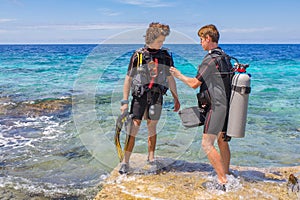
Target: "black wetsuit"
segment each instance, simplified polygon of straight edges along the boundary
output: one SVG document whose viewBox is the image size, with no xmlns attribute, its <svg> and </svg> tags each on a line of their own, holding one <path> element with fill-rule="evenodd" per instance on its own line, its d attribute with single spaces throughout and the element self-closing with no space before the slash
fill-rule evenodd
<svg viewBox="0 0 300 200">
<path fill-rule="evenodd" d="M 220 132 L 226 132 L 227 128 L 228 112 L 228 100 L 229 102 L 228 93 L 228 88 L 230 88 L 230 81 L 225 81 L 226 85 L 225 85 L 214 58 L 213 58 L 209 52 L 204 58 L 200 66 L 198 67 L 198 71 L 196 77 L 198 80 L 202 82 L 200 89 L 200 94 L 206 97 L 209 105 L 204 126 L 203 133 L 215 134 L 216 136 Z"/>
<path fill-rule="evenodd" d="M 172 57 L 167 50 L 163 49 L 156 50 L 148 48 L 144 48 L 136 51 L 132 56 L 129 64 L 128 69 L 127 75 L 133 79 L 131 87 L 132 89 L 132 95 L 133 97 L 131 105 L 130 114 L 133 114 L 133 118 L 142 120 L 142 119 L 146 110 L 145 117 L 152 120 L 159 120 L 161 114 L 163 99 L 163 94 L 165 94 L 168 88 L 167 79 L 168 76 L 171 76 L 169 69 L 173 65 L 173 61 Z M 149 70 L 147 66 L 150 61 L 153 61 L 157 59 L 158 64 L 157 75 L 154 79 L 154 83 L 152 88 L 148 88 L 152 78 L 149 76 Z M 139 65 L 139 53 L 143 54 L 142 64 L 143 72 L 146 78 L 143 81 L 142 85 L 137 85 L 135 80 L 134 80 L 137 75 L 138 77 L 140 72 L 139 70 L 140 66 Z M 153 112 L 149 112 L 149 109 L 153 109 Z"/>
</svg>

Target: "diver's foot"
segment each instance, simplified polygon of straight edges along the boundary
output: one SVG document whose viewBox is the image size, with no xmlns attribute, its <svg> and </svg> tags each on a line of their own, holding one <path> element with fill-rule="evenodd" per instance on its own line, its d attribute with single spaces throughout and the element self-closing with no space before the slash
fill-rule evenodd
<svg viewBox="0 0 300 200">
<path fill-rule="evenodd" d="M 148 158 L 147 163 L 149 167 L 148 172 L 148 173 L 153 174 L 157 174 L 159 171 L 159 165 L 158 161 L 154 159 L 155 160 L 150 161 Z"/>
<path fill-rule="evenodd" d="M 120 169 L 119 168 L 119 172 L 122 176 L 122 174 L 127 174 L 129 170 L 129 165 L 125 163 L 122 163 Z"/>
<path fill-rule="evenodd" d="M 209 181 L 202 183 L 202 185 L 205 189 L 212 190 L 219 190 L 225 192 L 226 192 L 226 186 L 225 184 Z"/>
<path fill-rule="evenodd" d="M 148 159 L 147 162 L 149 165 L 153 165 L 157 164 L 157 161 L 155 159 L 151 160 Z"/>
<path fill-rule="evenodd" d="M 239 176 L 239 174 L 237 170 L 230 170 L 228 174 L 226 175 L 231 175 L 235 178 L 238 178 Z"/>
</svg>

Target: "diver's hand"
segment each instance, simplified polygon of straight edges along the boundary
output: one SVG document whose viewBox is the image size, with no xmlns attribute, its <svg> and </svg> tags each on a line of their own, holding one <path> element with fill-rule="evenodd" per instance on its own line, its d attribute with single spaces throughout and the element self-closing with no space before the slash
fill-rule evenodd
<svg viewBox="0 0 300 200">
<path fill-rule="evenodd" d="M 181 75 L 181 72 L 177 69 L 174 67 L 170 67 L 169 72 L 170 70 L 171 75 L 177 78 Z"/>
<path fill-rule="evenodd" d="M 128 111 L 128 104 L 125 104 L 120 107 L 121 114 L 122 114 L 126 111 Z"/>
<path fill-rule="evenodd" d="M 181 106 L 179 101 L 178 98 L 174 98 L 174 110 L 172 111 L 177 112 L 178 112 L 180 108 L 180 106 Z"/>
</svg>

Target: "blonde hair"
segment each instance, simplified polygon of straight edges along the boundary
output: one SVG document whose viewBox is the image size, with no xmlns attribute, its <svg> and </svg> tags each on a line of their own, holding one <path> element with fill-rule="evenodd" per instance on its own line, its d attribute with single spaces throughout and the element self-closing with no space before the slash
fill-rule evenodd
<svg viewBox="0 0 300 200">
<path fill-rule="evenodd" d="M 218 43 L 220 35 L 218 30 L 217 29 L 215 25 L 211 24 L 207 25 L 206 25 L 200 28 L 198 32 L 198 36 L 201 38 L 206 38 L 207 34 L 208 35 L 212 38 L 212 42 L 214 42 Z"/>
<path fill-rule="evenodd" d="M 145 38 L 145 42 L 147 46 L 148 45 L 154 42 L 154 40 L 158 38 L 160 35 L 167 36 L 170 34 L 170 30 L 169 25 L 165 25 L 157 22 L 152 22 L 149 26 L 146 32 Z"/>
</svg>

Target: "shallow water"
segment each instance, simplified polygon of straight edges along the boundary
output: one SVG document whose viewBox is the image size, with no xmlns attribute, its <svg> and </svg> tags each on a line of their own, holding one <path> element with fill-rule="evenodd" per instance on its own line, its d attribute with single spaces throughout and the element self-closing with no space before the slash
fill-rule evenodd
<svg viewBox="0 0 300 200">
<path fill-rule="evenodd" d="M 10 189 L 21 191 L 26 194 L 37 195 L 48 197 L 74 197 L 87 198 L 93 196 L 99 188 L 99 184 L 118 163 L 113 142 L 115 120 L 119 114 L 119 102 L 121 98 L 123 80 L 131 54 L 139 45 L 0 45 L 0 147 L 1 151 L 0 162 L 0 190 L 3 194 Z M 232 164 L 240 166 L 268 167 L 275 166 L 294 166 L 300 164 L 300 118 L 299 113 L 300 89 L 300 45 L 221 45 L 227 53 L 236 57 L 243 63 L 251 63 L 248 71 L 252 77 L 246 133 L 246 137 L 242 139 L 234 139 L 230 142 L 232 151 Z M 172 111 L 173 104 L 171 94 L 166 95 L 162 115 L 158 128 L 157 155 L 197 162 L 207 162 L 205 155 L 200 149 L 202 128 L 185 129 L 180 124 L 178 115 Z M 185 74 L 191 76 L 195 75 L 197 66 L 204 54 L 197 45 L 166 45 L 172 50 L 176 66 Z M 196 105 L 195 91 L 178 82 L 178 94 L 183 107 Z M 143 122 L 134 152 L 147 153 L 146 126 Z M 126 135 L 122 133 L 122 141 Z"/>
</svg>

